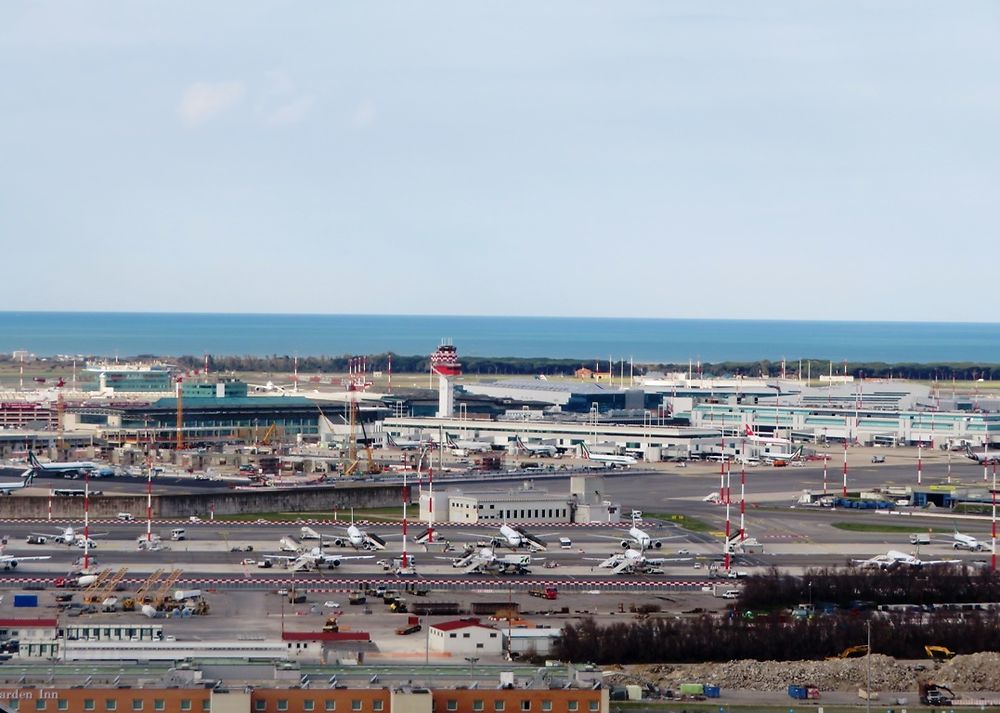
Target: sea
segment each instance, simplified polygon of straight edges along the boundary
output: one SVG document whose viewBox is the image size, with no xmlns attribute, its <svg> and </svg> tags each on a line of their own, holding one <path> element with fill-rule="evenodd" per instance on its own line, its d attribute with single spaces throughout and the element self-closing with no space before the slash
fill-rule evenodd
<svg viewBox="0 0 1000 713">
<path fill-rule="evenodd" d="M 176 356 L 187 355 L 322 356 L 359 355 L 389 352 L 404 355 L 430 354 L 445 339 L 455 345 L 460 356 L 569 358 L 584 361 L 633 360 L 637 363 L 670 363 L 809 359 L 911 363 L 954 362 L 1000 363 L 1000 323 L 968 323 L 593 318 L 559 317 L 239 314 L 60 312 L 0 312 L 0 353 L 23 349 L 39 356 L 73 355 L 129 358 L 140 355 Z"/>
</svg>

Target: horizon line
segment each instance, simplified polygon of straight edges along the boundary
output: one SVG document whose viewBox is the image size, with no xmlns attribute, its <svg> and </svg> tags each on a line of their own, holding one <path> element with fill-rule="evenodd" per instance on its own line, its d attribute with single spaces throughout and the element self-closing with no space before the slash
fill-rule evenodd
<svg viewBox="0 0 1000 713">
<path fill-rule="evenodd" d="M 819 318 L 813 319 L 786 317 L 754 318 L 746 317 L 685 317 L 675 316 L 653 317 L 574 315 L 463 314 L 433 313 L 350 313 L 324 312 L 251 312 L 227 311 L 219 312 L 197 311 L 171 311 L 79 310 L 23 309 L 19 310 L 0 310 L 0 315 L 118 315 L 141 316 L 224 316 L 247 317 L 301 317 L 430 318 L 501 319 L 546 319 L 591 320 L 660 321 L 751 322 L 820 323 L 841 324 L 849 323 L 866 324 L 991 325 L 1000 326 L 1000 322 L 965 320 L 859 319 L 831 318 Z"/>
</svg>

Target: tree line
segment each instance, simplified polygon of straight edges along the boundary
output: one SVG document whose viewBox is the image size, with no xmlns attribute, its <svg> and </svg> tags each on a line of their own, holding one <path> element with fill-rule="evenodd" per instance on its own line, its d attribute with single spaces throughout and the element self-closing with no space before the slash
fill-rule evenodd
<svg viewBox="0 0 1000 713">
<path fill-rule="evenodd" d="M 907 363 L 863 362 L 831 363 L 834 376 L 848 375 L 858 379 L 883 379 L 896 378 L 939 382 L 958 381 L 993 380 L 995 374 L 1000 378 L 1000 364 L 961 362 Z M 798 377 L 801 362 L 801 376 L 816 379 L 831 372 L 830 360 L 808 359 L 781 362 L 768 360 L 707 362 L 696 366 L 686 363 L 638 363 L 631 367 L 636 375 L 645 375 L 651 372 L 680 372 L 709 377 L 735 376 L 740 375 L 752 378 Z M 580 368 L 607 370 L 610 362 L 593 360 L 538 358 L 462 356 L 464 372 L 472 374 L 570 376 Z M 247 355 L 209 355 L 208 360 L 211 371 L 256 372 L 293 372 L 296 356 L 274 354 L 265 356 Z M 402 355 L 388 352 L 366 356 L 368 371 L 388 371 L 390 356 L 393 371 L 400 373 L 427 373 L 431 367 L 429 355 Z M 298 356 L 299 372 L 341 374 L 347 372 L 357 355 Z M 128 358 L 167 361 L 191 370 L 203 368 L 205 359 L 204 355 L 162 356 L 145 354 Z M 630 373 L 630 364 L 617 361 L 611 363 L 613 374 Z M 0 363 L 13 363 L 9 354 L 0 355 Z M 51 360 L 50 367 L 55 368 L 60 362 Z"/>
<path fill-rule="evenodd" d="M 741 659 L 780 660 L 820 659 L 836 655 L 848 647 L 866 643 L 867 625 L 871 623 L 872 652 L 900 658 L 925 658 L 924 646 L 929 644 L 945 646 L 960 654 L 999 650 L 1000 641 L 1000 613 L 975 611 L 957 617 L 952 612 L 883 615 L 881 611 L 869 618 L 846 613 L 797 619 L 787 616 L 753 617 L 740 616 L 739 610 L 732 610 L 724 617 L 704 615 L 689 619 L 648 618 L 600 627 L 591 619 L 564 626 L 557 647 L 557 656 L 563 660 L 621 664 L 672 662 L 723 662 Z"/>
<path fill-rule="evenodd" d="M 802 602 L 827 602 L 846 609 L 859 602 L 875 602 L 879 604 L 909 604 L 924 605 L 941 603 L 1000 602 L 1000 575 L 985 568 L 955 567 L 942 565 L 918 569 L 902 566 L 888 571 L 858 568 L 826 568 L 810 570 L 801 576 L 788 575 L 772 570 L 764 575 L 753 576 L 746 579 L 739 601 L 740 605 L 751 609 L 793 607 Z"/>
</svg>

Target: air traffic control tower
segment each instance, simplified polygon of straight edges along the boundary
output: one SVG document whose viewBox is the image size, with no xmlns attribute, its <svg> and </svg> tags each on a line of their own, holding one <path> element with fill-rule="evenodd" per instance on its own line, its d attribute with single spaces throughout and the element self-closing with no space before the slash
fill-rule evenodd
<svg viewBox="0 0 1000 713">
<path fill-rule="evenodd" d="M 452 344 L 442 343 L 430 358 L 432 372 L 439 377 L 439 404 L 437 418 L 449 418 L 454 416 L 454 387 L 452 383 L 452 378 L 461 375 L 461 366 L 457 356 L 457 350 Z"/>
</svg>

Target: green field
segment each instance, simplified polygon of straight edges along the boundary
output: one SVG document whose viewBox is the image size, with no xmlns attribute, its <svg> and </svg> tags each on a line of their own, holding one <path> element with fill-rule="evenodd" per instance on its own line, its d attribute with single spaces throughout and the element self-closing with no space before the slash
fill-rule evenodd
<svg viewBox="0 0 1000 713">
<path fill-rule="evenodd" d="M 662 513 L 650 513 L 644 512 L 642 516 L 646 519 L 653 519 L 667 521 L 693 532 L 712 532 L 715 528 L 700 520 L 682 514 Z"/>
<path fill-rule="evenodd" d="M 834 522 L 832 527 L 842 530 L 852 532 L 896 533 L 922 533 L 928 531 L 927 527 L 915 525 L 910 526 L 902 525 L 892 525 L 872 523 L 844 522 Z"/>
<path fill-rule="evenodd" d="M 259 520 L 296 522 L 302 520 L 328 520 L 337 519 L 344 521 L 351 519 L 351 513 L 349 509 L 334 511 L 251 513 L 226 515 L 215 515 L 214 522 L 254 522 Z M 402 521 L 402 507 L 387 507 L 385 508 L 355 509 L 353 515 L 356 520 L 379 520 L 393 522 Z"/>
</svg>

